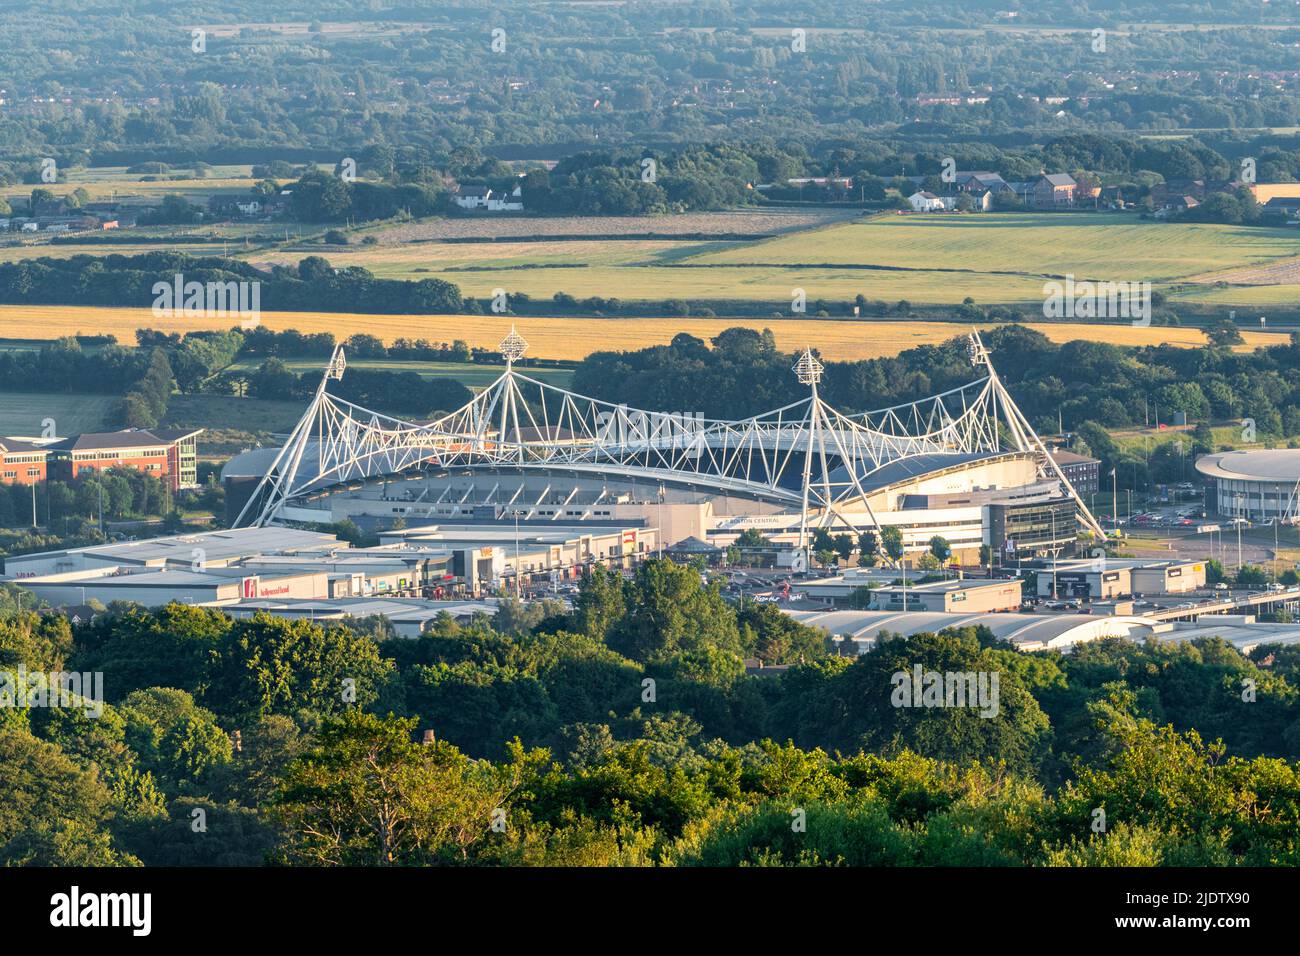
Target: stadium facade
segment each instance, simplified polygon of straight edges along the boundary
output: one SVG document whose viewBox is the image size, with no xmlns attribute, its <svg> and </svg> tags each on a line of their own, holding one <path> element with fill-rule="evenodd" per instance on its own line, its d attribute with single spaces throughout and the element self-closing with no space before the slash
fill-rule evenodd
<svg viewBox="0 0 1300 956">
<path fill-rule="evenodd" d="M 1300 515 L 1300 449 L 1270 449 L 1229 451 L 1202 456 L 1196 462 L 1196 469 L 1213 483 L 1212 507 L 1221 515 L 1265 522 L 1275 520 L 1293 523 Z"/>
<path fill-rule="evenodd" d="M 666 546 L 690 537 L 725 546 L 749 528 L 799 551 L 808 546 L 818 528 L 837 534 L 900 528 L 908 558 L 926 551 L 935 535 L 947 539 L 958 559 L 973 563 L 982 544 L 1007 560 L 1073 552 L 1081 534 L 1102 537 L 1101 528 L 1001 383 L 978 333 L 970 336 L 969 359 L 984 376 L 966 385 L 918 402 L 855 415 L 840 414 L 818 395 L 822 366 L 808 349 L 792 368 L 809 396 L 782 408 L 737 421 L 635 409 L 590 398 L 530 378 L 515 366 L 527 345 L 514 329 L 501 346 L 507 369 L 463 408 L 430 422 L 408 422 L 345 402 L 327 389 L 347 368 L 342 348 L 336 350 L 311 404 L 282 447 L 253 450 L 232 460 L 223 471 L 233 526 L 365 518 L 378 522 L 578 522 L 634 524 L 655 528 Z"/>
</svg>

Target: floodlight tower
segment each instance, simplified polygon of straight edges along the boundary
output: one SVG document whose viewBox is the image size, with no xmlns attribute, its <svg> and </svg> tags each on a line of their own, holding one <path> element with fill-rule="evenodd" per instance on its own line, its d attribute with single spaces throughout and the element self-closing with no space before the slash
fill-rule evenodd
<svg viewBox="0 0 1300 956">
<path fill-rule="evenodd" d="M 999 377 L 977 329 L 969 334 L 968 352 L 972 365 L 985 368 L 989 377 L 992 405 L 991 416 L 995 430 L 1000 423 L 1005 424 L 1016 451 L 1034 451 L 1039 458 L 1044 476 L 1050 475 L 1058 481 L 1068 497 L 1074 501 L 1079 516 L 1086 528 L 1104 542 L 1106 538 L 1105 533 L 1066 475 L 1016 404 Z"/>
<path fill-rule="evenodd" d="M 801 550 L 807 550 L 807 526 L 812 460 L 819 418 L 819 405 L 818 384 L 825 368 L 813 354 L 810 348 L 806 347 L 793 368 L 800 383 L 810 387 L 811 397 L 807 421 L 807 445 L 805 450 L 799 544 Z"/>
<path fill-rule="evenodd" d="M 524 355 L 529 345 L 524 338 L 518 334 L 513 323 L 510 331 L 500 344 L 500 351 L 507 363 L 507 368 L 512 368 L 514 363 Z"/>
<path fill-rule="evenodd" d="M 501 444 L 505 444 L 509 419 L 513 418 L 516 440 L 520 445 L 521 462 L 523 453 L 521 432 L 519 426 L 517 398 L 517 386 L 514 380 L 514 364 L 527 352 L 528 344 L 512 324 L 510 331 L 500 344 L 499 349 L 507 364 L 503 382 L 504 388 L 501 399 L 499 438 Z"/>
<path fill-rule="evenodd" d="M 337 345 L 334 350 L 310 406 L 296 425 L 267 471 L 266 476 L 245 504 L 232 527 L 242 527 L 246 516 L 251 517 L 255 507 L 260 505 L 262 510 L 253 523 L 260 526 L 273 518 L 282 498 L 292 489 L 303 455 L 312 439 L 313 427 L 321 437 L 327 430 L 324 415 L 329 380 L 340 381 L 346 368 L 345 352 L 342 345 Z M 267 493 L 262 495 L 263 487 Z"/>
</svg>

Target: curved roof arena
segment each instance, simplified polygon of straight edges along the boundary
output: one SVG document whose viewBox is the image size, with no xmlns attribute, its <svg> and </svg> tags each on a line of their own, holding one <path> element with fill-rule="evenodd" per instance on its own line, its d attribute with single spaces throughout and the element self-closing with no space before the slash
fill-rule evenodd
<svg viewBox="0 0 1300 956">
<path fill-rule="evenodd" d="M 1216 479 L 1294 484 L 1300 480 L 1300 449 L 1268 449 L 1264 450 L 1237 450 L 1202 456 L 1195 463 L 1196 470 L 1202 474 Z"/>
</svg>

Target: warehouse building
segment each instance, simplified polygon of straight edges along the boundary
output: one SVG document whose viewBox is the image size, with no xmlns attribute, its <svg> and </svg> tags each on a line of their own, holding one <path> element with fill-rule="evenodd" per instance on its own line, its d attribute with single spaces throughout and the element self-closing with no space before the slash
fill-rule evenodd
<svg viewBox="0 0 1300 956">
<path fill-rule="evenodd" d="M 24 585 L 44 600 L 57 605 L 123 601 L 158 607 L 171 602 L 224 607 L 259 601 L 325 601 L 381 598 L 462 599 L 576 579 L 594 564 L 625 569 L 653 554 L 657 542 L 655 529 L 641 527 L 559 526 L 549 522 L 507 530 L 497 524 L 440 525 L 386 532 L 378 547 L 354 549 L 332 534 L 276 527 L 241 529 L 117 543 L 7 558 L 5 578 Z"/>
<path fill-rule="evenodd" d="M 593 564 L 627 569 L 655 554 L 658 544 L 658 529 L 641 526 L 594 524 L 556 525 L 554 521 L 522 520 L 516 525 L 512 522 L 491 521 L 435 524 L 383 532 L 379 536 L 384 547 L 421 546 L 441 549 L 451 554 L 450 574 L 462 580 L 467 594 L 477 594 L 505 580 L 513 589 L 543 583 L 557 583 L 578 578 Z"/>
<path fill-rule="evenodd" d="M 418 637 L 441 619 L 447 618 L 464 623 L 478 616 L 492 617 L 497 613 L 497 605 L 490 602 L 444 601 L 386 598 L 344 598 L 313 601 L 283 601 L 267 600 L 247 601 L 221 610 L 235 618 L 251 617 L 258 613 L 267 613 L 275 616 L 324 622 L 380 616 L 387 619 L 399 637 Z"/>
<path fill-rule="evenodd" d="M 1106 558 L 1107 559 L 1066 561 L 1040 564 L 1037 568 L 1037 597 L 1087 601 L 1112 600 L 1136 595 L 1182 594 L 1206 587 L 1206 564 L 1202 561 L 1156 561 Z"/>
<path fill-rule="evenodd" d="M 1018 579 L 971 580 L 965 579 L 929 582 L 905 587 L 893 585 L 876 589 L 873 593 L 873 607 L 880 610 L 907 610 L 958 613 L 1014 612 L 1020 609 L 1022 602 L 1022 581 Z"/>
<path fill-rule="evenodd" d="M 95 545 L 81 548 L 5 557 L 5 576 L 18 578 L 110 567 L 152 569 L 230 566 L 248 558 L 265 554 L 290 554 L 304 552 L 326 552 L 348 546 L 332 534 L 284 528 L 245 528 Z"/>
<path fill-rule="evenodd" d="M 907 637 L 917 634 L 972 627 L 986 627 L 996 638 L 1007 641 L 1021 651 L 1067 650 L 1077 644 L 1107 637 L 1142 639 L 1151 633 L 1151 622 L 1139 617 L 1097 616 L 1078 614 L 952 613 L 927 611 L 787 610 L 787 614 L 806 625 L 824 630 L 834 651 L 847 656 L 856 656 L 873 648 L 882 636 L 900 635 Z"/>
</svg>

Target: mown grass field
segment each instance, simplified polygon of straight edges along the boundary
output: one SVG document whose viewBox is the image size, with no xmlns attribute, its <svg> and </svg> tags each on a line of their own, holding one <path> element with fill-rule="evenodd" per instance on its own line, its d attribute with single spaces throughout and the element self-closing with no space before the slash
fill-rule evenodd
<svg viewBox="0 0 1300 956">
<path fill-rule="evenodd" d="M 40 436 L 43 431 L 42 422 L 46 419 L 55 419 L 55 433 L 61 436 L 86 431 L 93 431 L 102 427 L 116 397 L 111 395 L 81 394 L 72 395 L 60 394 L 0 392 L 0 435 L 21 436 Z"/>
<path fill-rule="evenodd" d="M 1168 224 L 1141 220 L 1126 214 L 1053 215 L 1027 214 L 884 216 L 756 243 L 743 248 L 692 257 L 694 263 L 719 265 L 755 262 L 783 265 L 805 263 L 868 264 L 923 271 L 938 267 L 984 274 L 1010 273 L 1037 277 L 1073 274 L 1080 279 L 1163 280 L 1300 254 L 1300 234 L 1293 230 L 1252 228 L 1207 224 Z"/>
<path fill-rule="evenodd" d="M 174 394 L 169 403 L 165 421 L 168 426 L 237 430 L 242 433 L 264 433 L 284 431 L 291 428 L 305 411 L 306 403 L 203 394 L 197 395 Z"/>
<path fill-rule="evenodd" d="M 262 314 L 261 324 L 276 331 L 293 328 L 305 333 L 330 332 L 341 340 L 358 333 L 374 335 L 389 343 L 401 336 L 439 342 L 465 341 L 472 347 L 495 348 L 514 325 L 530 344 L 531 356 L 576 361 L 595 351 L 637 349 L 668 342 L 680 331 L 707 339 L 730 327 L 771 328 L 779 348 L 790 352 L 811 345 L 832 361 L 890 356 L 912 347 L 943 342 L 965 333 L 971 326 L 953 322 L 803 319 L 659 318 L 541 318 L 458 315 L 371 315 L 285 312 Z M 134 344 L 137 327 L 173 332 L 228 328 L 238 323 L 231 319 L 155 318 L 148 309 L 40 306 L 32 307 L 0 306 L 0 339 L 56 338 L 77 334 L 113 334 L 122 344 Z M 1202 331 L 1185 327 L 1141 327 L 1071 323 L 1026 323 L 1058 343 L 1079 339 L 1134 346 L 1162 344 L 1193 347 L 1206 343 Z M 1285 334 L 1248 331 L 1239 351 L 1288 341 Z"/>
<path fill-rule="evenodd" d="M 1205 224 L 1166 224 L 1123 214 L 1058 215 L 1025 213 L 986 215 L 876 215 L 751 241 L 625 240 L 468 243 L 421 242 L 319 249 L 335 266 L 360 265 L 388 279 L 436 276 L 456 283 L 466 294 L 484 298 L 498 288 L 548 298 L 560 291 L 579 297 L 730 299 L 783 302 L 802 288 L 809 299 L 848 300 L 859 294 L 891 302 L 904 299 L 918 305 L 954 305 L 969 296 L 982 304 L 1012 304 L 1037 309 L 1048 277 L 1072 274 L 1081 280 L 1150 281 L 1158 288 L 1189 280 L 1199 283 L 1175 293 L 1188 301 L 1227 305 L 1284 304 L 1283 294 L 1246 284 L 1216 289 L 1210 276 L 1225 270 L 1263 268 L 1300 256 L 1300 231 Z M 286 262 L 308 249 L 283 249 L 265 261 Z M 1300 286 L 1270 287 L 1287 290 L 1300 299 Z"/>
</svg>

